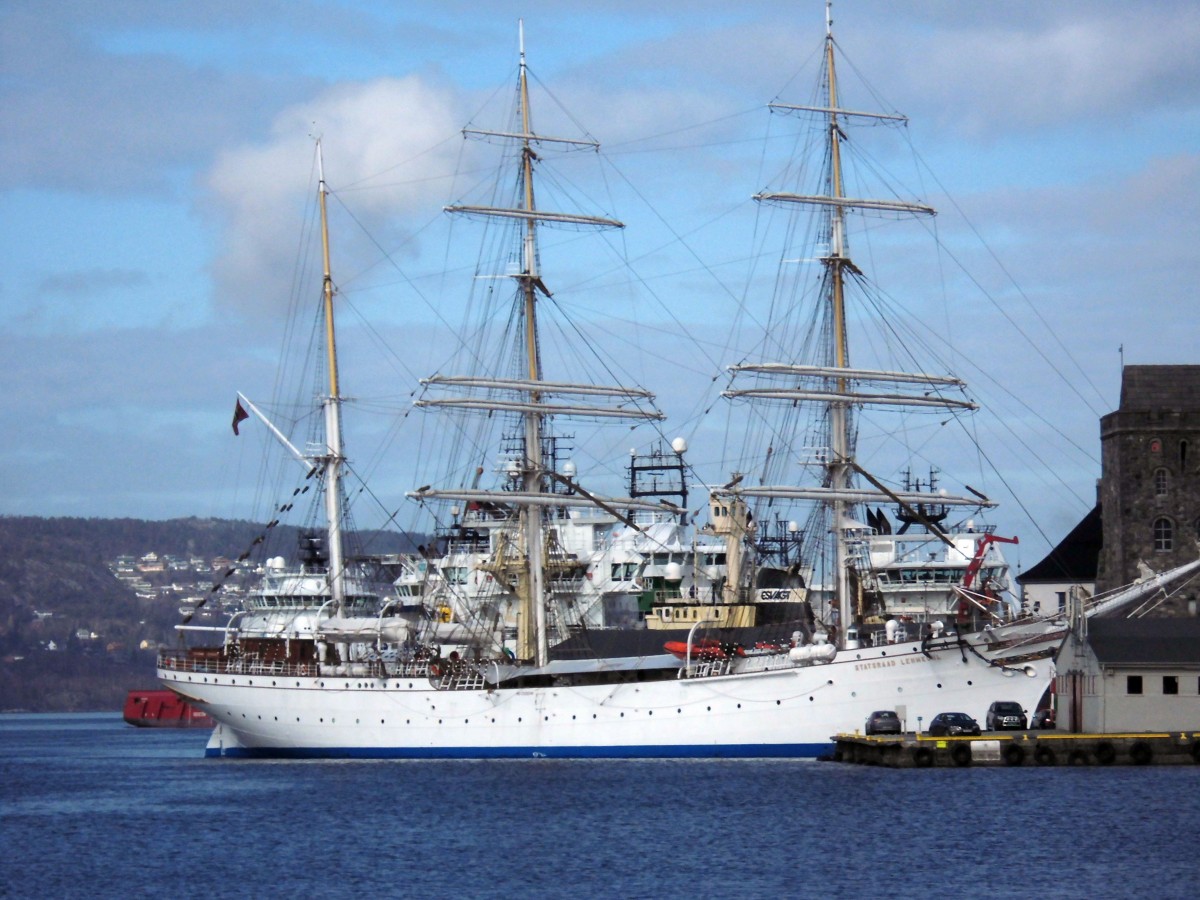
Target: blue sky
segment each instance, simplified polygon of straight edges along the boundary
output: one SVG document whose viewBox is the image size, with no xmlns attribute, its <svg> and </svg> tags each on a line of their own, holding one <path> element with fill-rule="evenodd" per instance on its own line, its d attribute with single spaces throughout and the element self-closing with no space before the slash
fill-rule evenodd
<svg viewBox="0 0 1200 900">
<path fill-rule="evenodd" d="M 254 515 L 240 480 L 253 480 L 252 442 L 234 444 L 227 424 L 235 390 L 270 392 L 291 284 L 316 132 L 322 134 L 335 205 L 335 266 L 356 308 L 345 333 L 352 348 L 369 346 L 377 335 L 401 345 L 387 371 L 388 394 L 400 398 L 437 358 L 437 336 L 455 292 L 437 277 L 446 249 L 430 235 L 463 185 L 460 128 L 511 94 L 518 17 L 524 17 L 531 70 L 615 157 L 631 184 L 615 186 L 613 202 L 644 198 L 653 211 L 615 209 L 629 224 L 620 239 L 656 296 L 635 318 L 647 330 L 717 290 L 694 258 L 703 253 L 729 290 L 740 290 L 741 206 L 761 184 L 754 142 L 764 130 L 765 104 L 780 95 L 804 102 L 824 26 L 823 2 L 421 2 L 8 2 L 0 7 L 0 89 L 6 122 L 0 134 L 0 302 L 4 307 L 3 514 L 155 518 Z M 889 105 L 909 115 L 911 140 L 935 177 L 917 185 L 939 206 L 960 208 L 994 253 L 963 243 L 962 259 L 982 265 L 993 306 L 949 307 L 961 350 L 994 373 L 978 393 L 998 403 L 1014 437 L 994 455 L 1015 496 L 999 516 L 1001 531 L 1022 533 L 1026 566 L 1087 511 L 1099 471 L 1098 416 L 1116 407 L 1121 345 L 1126 363 L 1198 363 L 1195 288 L 1200 279 L 1200 8 L 1192 2 L 856 2 L 835 4 L 835 32 L 855 68 Z M 396 450 L 371 462 L 397 506 L 414 481 Z M 697 365 L 635 372 L 663 388 L 708 371 Z M 693 418 L 703 402 L 689 396 L 669 412 L 694 439 L 707 433 Z M 943 237 L 971 237 L 946 219 Z M 858 89 L 854 70 L 842 71 L 847 93 Z M 356 227 L 336 230 L 344 208 Z M 692 234 L 686 253 L 671 242 Z"/>
</svg>

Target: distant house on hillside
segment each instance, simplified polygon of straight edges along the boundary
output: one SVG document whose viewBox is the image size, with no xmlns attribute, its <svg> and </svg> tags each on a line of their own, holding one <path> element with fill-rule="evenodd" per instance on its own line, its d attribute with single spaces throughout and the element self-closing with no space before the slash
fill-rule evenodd
<svg viewBox="0 0 1200 900">
<path fill-rule="evenodd" d="M 1200 620 L 1191 618 L 1100 618 L 1079 622 L 1069 635 L 1057 658 L 1058 675 L 1056 683 L 1059 727 L 1075 732 L 1107 733 L 1194 730 L 1200 722 Z"/>
<path fill-rule="evenodd" d="M 143 573 L 157 573 L 164 572 L 166 568 L 166 562 L 154 552 L 150 552 L 140 558 L 137 565 L 138 570 Z"/>
</svg>

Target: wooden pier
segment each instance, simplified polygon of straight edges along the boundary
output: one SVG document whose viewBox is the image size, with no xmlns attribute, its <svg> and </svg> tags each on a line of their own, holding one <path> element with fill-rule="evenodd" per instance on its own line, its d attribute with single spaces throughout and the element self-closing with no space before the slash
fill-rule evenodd
<svg viewBox="0 0 1200 900">
<path fill-rule="evenodd" d="M 881 735 L 839 734 L 834 737 L 835 748 L 832 761 L 897 768 L 963 767 L 976 766 L 1044 767 L 1068 765 L 1200 765 L 1200 732 L 1168 732 L 1108 734 L 1073 734 L 1054 731 L 1020 731 L 1004 733 L 990 732 L 980 736 L 935 737 L 923 734 Z"/>
</svg>

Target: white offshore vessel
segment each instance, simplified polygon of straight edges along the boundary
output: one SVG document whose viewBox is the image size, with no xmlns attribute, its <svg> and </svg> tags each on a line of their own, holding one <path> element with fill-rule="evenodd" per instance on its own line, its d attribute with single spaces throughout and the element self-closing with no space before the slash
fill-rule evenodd
<svg viewBox="0 0 1200 900">
<path fill-rule="evenodd" d="M 582 146 L 589 142 L 539 136 L 531 126 L 523 40 L 518 83 L 518 118 L 511 130 L 480 135 L 516 147 L 515 201 L 505 206 L 459 205 L 449 211 L 515 226 L 513 318 L 502 362 L 513 370 L 431 377 L 418 406 L 505 423 L 507 446 L 497 489 L 479 488 L 481 469 L 461 468 L 464 488 L 420 488 L 409 496 L 441 513 L 452 534 L 436 551 L 408 564 L 403 596 L 354 614 L 342 588 L 330 588 L 328 601 L 285 620 L 239 613 L 208 646 L 160 653 L 160 681 L 217 721 L 206 753 L 219 756 L 454 758 L 523 757 L 813 757 L 832 751 L 831 735 L 856 730 L 875 709 L 896 709 L 911 728 L 945 710 L 962 710 L 980 719 L 991 700 L 1008 699 L 1034 709 L 1053 676 L 1053 655 L 1065 635 L 1065 622 L 998 616 L 978 633 L 949 627 L 894 643 L 864 647 L 854 636 L 863 614 L 850 562 L 870 531 L 854 514 L 882 502 L 915 512 L 925 498 L 913 491 L 888 490 L 856 462 L 849 418 L 862 405 L 916 402 L 944 410 L 971 404 L 948 396 L 962 387 L 955 378 L 850 367 L 845 336 L 844 277 L 856 272 L 844 240 L 845 215 L 859 208 L 918 214 L 925 209 L 895 201 L 851 200 L 843 195 L 838 155 L 844 126 L 861 115 L 838 108 L 832 29 L 826 24 L 824 98 L 816 107 L 789 107 L 820 119 L 827 167 L 823 193 L 763 193 L 761 201 L 822 210 L 821 297 L 831 317 L 824 361 L 744 363 L 734 368 L 729 398 L 787 406 L 815 403 L 825 427 L 818 486 L 804 487 L 737 476 L 709 496 L 710 523 L 696 536 L 685 534 L 684 509 L 660 496 L 601 497 L 583 487 L 571 465 L 555 453 L 554 422 L 581 420 L 657 421 L 653 395 L 640 388 L 551 380 L 543 370 L 538 311 L 551 295 L 540 269 L 539 228 L 547 224 L 583 228 L 620 226 L 615 220 L 539 209 L 533 183 L 541 156 L 554 145 Z M 810 503 L 833 524 L 815 529 L 833 536 L 832 606 L 847 616 L 838 630 L 830 616 L 804 621 L 809 564 L 761 565 L 755 554 L 771 546 L 768 512 L 795 503 Z M 944 505 L 978 510 L 982 498 L 937 495 Z M 915 397 L 860 389 L 881 384 L 915 387 Z M 478 452 L 475 434 L 462 424 L 453 433 Z M 336 431 L 337 383 L 326 402 Z M 332 586 L 338 568 L 331 556 L 326 574 Z M 782 603 L 782 614 L 766 614 L 770 603 Z M 336 480 L 336 464 L 319 473 Z M 768 619 L 781 636 L 769 638 Z"/>
</svg>

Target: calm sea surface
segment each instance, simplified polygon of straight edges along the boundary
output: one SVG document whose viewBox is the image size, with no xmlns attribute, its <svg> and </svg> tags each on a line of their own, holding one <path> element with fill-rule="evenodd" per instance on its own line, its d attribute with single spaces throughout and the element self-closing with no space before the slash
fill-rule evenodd
<svg viewBox="0 0 1200 900">
<path fill-rule="evenodd" d="M 0 715 L 0 897 L 515 897 L 714 898 L 981 895 L 990 897 L 1193 898 L 1200 894 L 1200 767 L 919 770 L 893 771 L 816 762 L 714 761 L 269 762 L 202 759 L 207 732 L 133 729 L 115 715 Z"/>
</svg>

